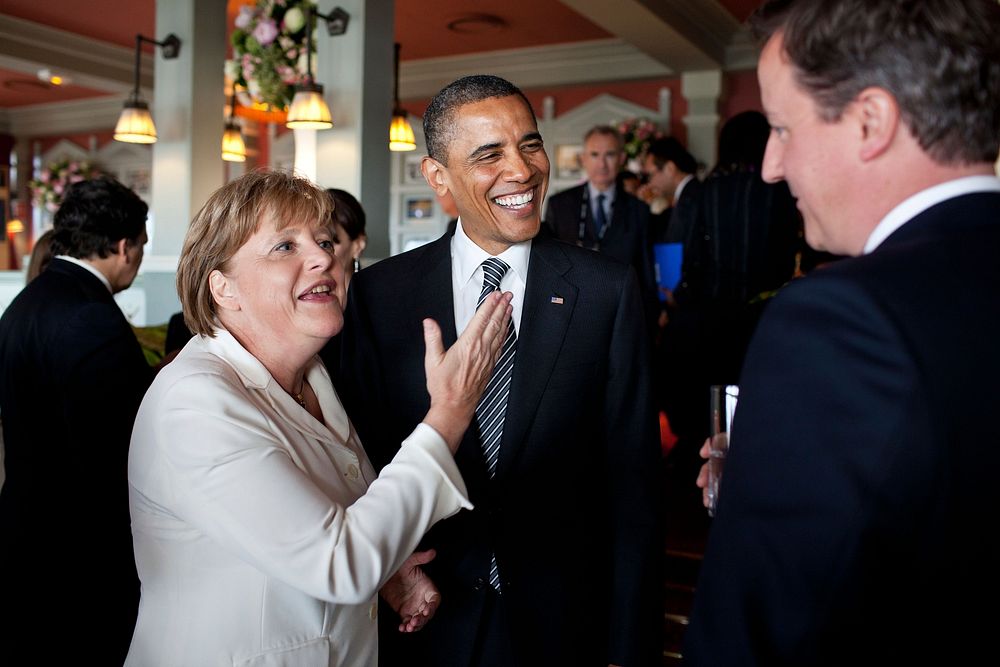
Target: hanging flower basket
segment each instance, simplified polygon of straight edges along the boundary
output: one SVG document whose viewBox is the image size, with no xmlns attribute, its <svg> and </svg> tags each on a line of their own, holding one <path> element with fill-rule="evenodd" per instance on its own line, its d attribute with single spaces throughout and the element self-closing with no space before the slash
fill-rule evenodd
<svg viewBox="0 0 1000 667">
<path fill-rule="evenodd" d="M 225 62 L 225 76 L 234 83 L 241 105 L 266 111 L 284 111 L 291 102 L 296 84 L 303 83 L 308 75 L 306 67 L 306 8 L 315 9 L 315 3 L 310 0 L 258 0 L 255 4 L 242 6 L 234 22 L 231 38 L 233 58 Z"/>
</svg>

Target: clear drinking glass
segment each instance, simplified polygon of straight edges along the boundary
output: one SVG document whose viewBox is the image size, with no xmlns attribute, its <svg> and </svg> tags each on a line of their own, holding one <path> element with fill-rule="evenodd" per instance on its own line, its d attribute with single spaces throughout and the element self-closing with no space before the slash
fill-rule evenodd
<svg viewBox="0 0 1000 667">
<path fill-rule="evenodd" d="M 708 508 L 709 515 L 714 517 L 717 505 L 719 493 L 719 488 L 723 467 L 730 442 L 730 431 L 733 417 L 737 404 L 739 389 L 737 385 L 712 385 L 711 389 L 710 404 L 711 419 L 710 428 L 710 457 L 708 463 L 708 484 L 707 488 Z"/>
</svg>

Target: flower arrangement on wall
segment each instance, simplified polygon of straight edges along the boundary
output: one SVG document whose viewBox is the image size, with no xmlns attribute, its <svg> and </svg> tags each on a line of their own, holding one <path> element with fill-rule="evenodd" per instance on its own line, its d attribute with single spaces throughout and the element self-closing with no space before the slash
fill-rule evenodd
<svg viewBox="0 0 1000 667">
<path fill-rule="evenodd" d="M 74 183 L 96 177 L 101 173 L 97 168 L 85 161 L 63 159 L 48 165 L 41 170 L 37 179 L 29 181 L 33 205 L 41 208 L 53 214 L 62 203 L 66 190 Z"/>
<path fill-rule="evenodd" d="M 236 18 L 231 36 L 233 58 L 225 62 L 225 74 L 238 88 L 243 87 L 254 100 L 277 110 L 286 108 L 294 95 L 293 86 L 304 81 L 308 74 L 306 67 L 307 54 L 305 45 L 306 7 L 315 8 L 315 3 L 310 0 L 258 0 L 255 4 L 242 6 Z"/>
<path fill-rule="evenodd" d="M 635 118 L 625 120 L 619 123 L 617 128 L 622 137 L 624 151 L 628 157 L 629 161 L 641 159 L 650 143 L 655 139 L 665 136 L 665 134 L 656 123 L 646 118 Z"/>
</svg>

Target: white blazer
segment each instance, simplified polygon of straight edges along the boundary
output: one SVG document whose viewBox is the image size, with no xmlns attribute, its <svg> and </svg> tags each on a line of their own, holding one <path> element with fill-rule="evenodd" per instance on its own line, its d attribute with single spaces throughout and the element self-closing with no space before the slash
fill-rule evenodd
<svg viewBox="0 0 1000 667">
<path fill-rule="evenodd" d="M 429 426 L 419 425 L 378 479 L 318 358 L 307 368 L 307 379 L 319 399 L 325 424 L 315 419 L 279 386 L 260 362 L 223 329 L 213 338 L 196 336 L 155 379 L 138 412 L 129 455 L 130 502 L 136 562 L 143 589 L 139 614 L 126 665 L 195 667 L 215 665 L 319 667 L 377 665 L 377 592 L 435 522 L 471 507 L 462 478 L 442 438 Z"/>
</svg>

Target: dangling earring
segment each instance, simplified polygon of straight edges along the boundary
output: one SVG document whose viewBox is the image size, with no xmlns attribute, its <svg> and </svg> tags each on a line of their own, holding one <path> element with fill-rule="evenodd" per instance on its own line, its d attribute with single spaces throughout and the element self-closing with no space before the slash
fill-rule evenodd
<svg viewBox="0 0 1000 667">
<path fill-rule="evenodd" d="M 356 255 L 353 259 L 353 272 L 356 273 L 360 271 L 361 269 L 361 264 L 359 259 Z"/>
</svg>

